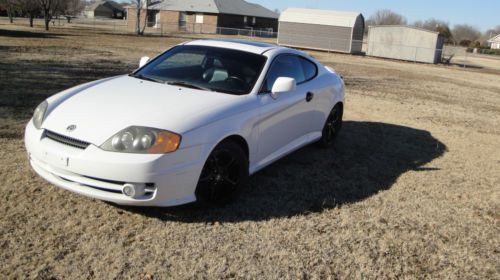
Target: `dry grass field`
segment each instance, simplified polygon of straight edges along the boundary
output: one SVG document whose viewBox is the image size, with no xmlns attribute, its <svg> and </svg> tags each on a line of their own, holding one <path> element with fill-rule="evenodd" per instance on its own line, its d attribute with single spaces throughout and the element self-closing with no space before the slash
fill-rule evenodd
<svg viewBox="0 0 500 280">
<path fill-rule="evenodd" d="M 83 29 L 55 29 L 49 32 L 0 22 L 0 279 L 203 279 L 238 278 L 273 279 L 500 279 L 500 79 L 499 60 L 489 61 L 496 67 L 465 69 L 454 66 L 426 65 L 346 55 L 311 52 L 312 56 L 337 69 L 345 78 L 347 91 L 344 127 L 334 149 L 324 151 L 313 146 L 303 148 L 251 177 L 248 186 L 236 203 L 222 208 L 204 209 L 193 205 L 173 208 L 123 208 L 76 195 L 53 186 L 36 176 L 28 164 L 23 145 L 23 129 L 36 105 L 51 94 L 80 83 L 104 77 L 126 73 L 134 69 L 142 55 L 152 56 L 185 39 L 169 37 L 143 37 L 93 32 Z"/>
</svg>

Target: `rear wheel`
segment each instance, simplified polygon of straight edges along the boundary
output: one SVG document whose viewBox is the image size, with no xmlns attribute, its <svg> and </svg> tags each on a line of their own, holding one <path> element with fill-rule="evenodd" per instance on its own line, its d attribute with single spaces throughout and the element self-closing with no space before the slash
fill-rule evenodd
<svg viewBox="0 0 500 280">
<path fill-rule="evenodd" d="M 326 121 L 322 131 L 322 136 L 318 142 L 321 147 L 327 148 L 332 146 L 342 126 L 342 121 L 343 113 L 342 106 L 337 103 L 331 111 Z"/>
<path fill-rule="evenodd" d="M 204 203 L 219 205 L 224 205 L 234 200 L 240 192 L 242 187 L 246 182 L 248 178 L 248 160 L 244 151 L 237 143 L 231 141 L 227 141 L 219 144 L 210 154 L 204 166 L 199 179 L 195 193 L 198 201 Z"/>
</svg>

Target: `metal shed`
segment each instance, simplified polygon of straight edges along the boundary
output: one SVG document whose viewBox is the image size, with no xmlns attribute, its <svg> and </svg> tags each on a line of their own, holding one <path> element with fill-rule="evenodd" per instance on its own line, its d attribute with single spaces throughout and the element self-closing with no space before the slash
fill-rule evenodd
<svg viewBox="0 0 500 280">
<path fill-rule="evenodd" d="M 411 61 L 426 63 L 439 63 L 441 60 L 442 51 L 444 43 L 444 37 L 440 33 L 409 26 L 370 26 L 368 34 L 368 48 L 367 55 L 371 56 Z"/>
<path fill-rule="evenodd" d="M 364 31 L 364 19 L 363 15 L 357 12 L 348 12 L 311 9 L 289 8 L 282 12 L 279 18 L 278 35 L 278 44 L 281 45 L 294 47 L 350 53 L 359 53 L 362 49 L 362 43 Z"/>
</svg>

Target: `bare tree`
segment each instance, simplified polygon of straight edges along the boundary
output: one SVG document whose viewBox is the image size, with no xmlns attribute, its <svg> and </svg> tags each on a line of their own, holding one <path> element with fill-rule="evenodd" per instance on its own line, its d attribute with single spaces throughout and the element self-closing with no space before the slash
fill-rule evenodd
<svg viewBox="0 0 500 280">
<path fill-rule="evenodd" d="M 62 8 L 61 6 L 64 15 L 65 15 L 68 22 L 69 24 L 71 21 L 72 17 L 77 15 L 83 11 L 85 4 L 80 0 L 66 0 L 68 1 L 64 1 Z"/>
<path fill-rule="evenodd" d="M 375 12 L 367 21 L 367 26 L 372 25 L 406 25 L 407 21 L 405 17 L 399 14 L 387 9 L 383 9 L 385 10 L 380 10 Z"/>
<path fill-rule="evenodd" d="M 485 32 L 483 34 L 481 38 L 481 43 L 485 46 L 489 45 L 487 41 L 493 37 L 500 34 L 500 25 L 497 25 L 496 27 L 489 29 Z"/>
<path fill-rule="evenodd" d="M 23 14 L 28 16 L 30 24 L 30 27 L 33 27 L 33 21 L 35 17 L 39 14 L 40 14 L 40 6 L 38 0 L 17 0 L 19 4 L 19 8 L 20 10 Z"/>
<path fill-rule="evenodd" d="M 38 2 L 40 6 L 41 11 L 43 12 L 45 25 L 45 28 L 48 32 L 50 22 L 54 16 L 59 14 L 64 6 L 65 0 L 38 0 Z"/>
<path fill-rule="evenodd" d="M 459 25 L 455 25 L 453 28 L 452 32 L 454 40 L 459 44 L 463 46 L 469 46 L 473 43 L 474 43 L 479 40 L 481 36 L 481 32 L 476 28 L 470 25 L 465 24 L 461 24 Z"/>
<path fill-rule="evenodd" d="M 135 30 L 137 35 L 143 35 L 147 24 L 148 13 L 147 12 L 149 5 L 150 0 L 131 0 L 131 4 L 135 6 L 136 10 L 136 26 Z M 143 28 L 141 30 L 141 15 L 143 8 L 145 11 L 144 10 L 145 13 L 144 18 L 145 20 Z"/>
<path fill-rule="evenodd" d="M 18 7 L 18 1 L 16 0 L 0 0 L 0 3 L 4 5 L 6 9 L 10 24 L 11 23 L 13 23 L 14 18 L 16 10 Z"/>
<path fill-rule="evenodd" d="M 428 30 L 437 32 L 441 33 L 444 37 L 445 39 L 445 43 L 449 43 L 453 42 L 453 38 L 451 30 L 448 22 L 443 21 L 432 18 L 424 21 L 418 21 L 413 24 L 413 26 L 421 28 Z"/>
</svg>

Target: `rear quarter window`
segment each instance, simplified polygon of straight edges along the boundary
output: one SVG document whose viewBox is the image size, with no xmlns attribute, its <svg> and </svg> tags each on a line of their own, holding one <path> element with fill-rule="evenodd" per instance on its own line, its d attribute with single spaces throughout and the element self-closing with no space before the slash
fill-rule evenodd
<svg viewBox="0 0 500 280">
<path fill-rule="evenodd" d="M 310 80 L 316 77 L 318 70 L 316 64 L 306 59 L 301 57 L 300 59 L 300 63 L 302 67 L 306 81 Z"/>
</svg>

